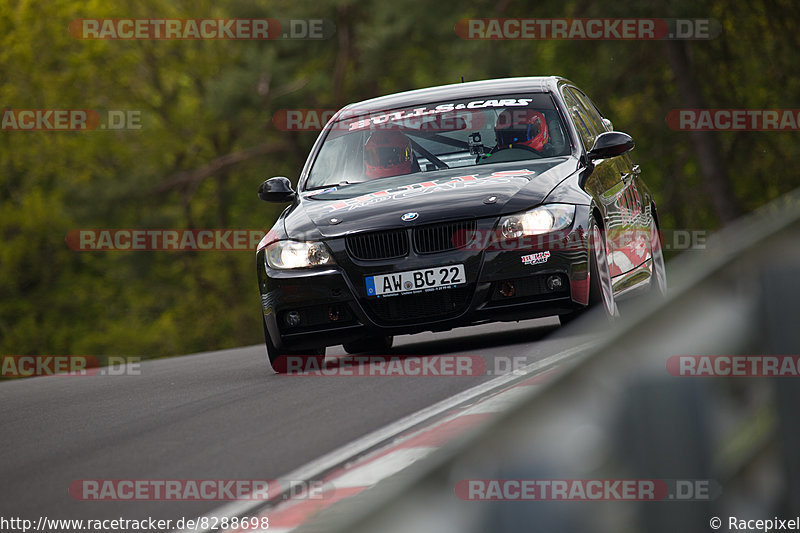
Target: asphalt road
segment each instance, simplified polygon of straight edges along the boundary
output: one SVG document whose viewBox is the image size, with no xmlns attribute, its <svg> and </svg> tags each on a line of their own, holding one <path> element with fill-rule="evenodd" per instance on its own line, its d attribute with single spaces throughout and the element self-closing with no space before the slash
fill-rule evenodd
<svg viewBox="0 0 800 533">
<path fill-rule="evenodd" d="M 2 422 L 0 470 L 0 516 L 33 519 L 40 517 L 96 519 L 194 518 L 220 506 L 223 502 L 105 501 L 77 501 L 67 492 L 71 482 L 83 479 L 276 479 L 322 455 L 416 411 L 487 380 L 493 376 L 447 377 L 311 377 L 275 375 L 269 368 L 262 345 L 142 362 L 140 375 L 71 377 L 59 376 L 0 382 L 0 410 Z M 489 369 L 495 368 L 495 359 L 522 356 L 530 363 L 586 341 L 586 336 L 550 336 L 558 327 L 557 317 L 509 324 L 491 324 L 436 334 L 429 333 L 397 338 L 392 353 L 412 355 L 451 354 L 483 356 Z M 328 349 L 328 357 L 344 355 L 341 346 Z"/>
</svg>

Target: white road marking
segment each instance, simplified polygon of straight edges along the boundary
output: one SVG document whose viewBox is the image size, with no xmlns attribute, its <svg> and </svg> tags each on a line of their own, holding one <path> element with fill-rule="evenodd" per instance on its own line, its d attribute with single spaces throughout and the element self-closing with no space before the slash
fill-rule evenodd
<svg viewBox="0 0 800 533">
<path fill-rule="evenodd" d="M 371 486 L 384 479 L 404 469 L 436 449 L 431 447 L 415 447 L 395 450 L 385 455 L 353 469 L 336 478 L 333 482 L 334 488 L 350 488 Z"/>
<path fill-rule="evenodd" d="M 396 421 L 335 450 L 279 478 L 294 481 L 299 485 L 304 480 L 311 480 L 361 454 L 382 442 L 387 441 L 405 431 L 462 404 L 481 397 L 493 390 L 582 353 L 593 347 L 595 343 L 588 342 L 562 351 L 473 387 Z M 265 503 L 256 501 L 237 501 L 219 507 L 213 511 L 200 517 L 217 518 L 239 516 L 251 514 Z M 178 533 L 209 533 L 212 529 L 199 529 L 193 530 L 182 530 Z"/>
<path fill-rule="evenodd" d="M 504 411 L 509 407 L 517 403 L 519 400 L 530 392 L 523 387 L 515 387 L 483 401 L 467 409 L 463 414 L 465 415 L 495 413 Z"/>
</svg>

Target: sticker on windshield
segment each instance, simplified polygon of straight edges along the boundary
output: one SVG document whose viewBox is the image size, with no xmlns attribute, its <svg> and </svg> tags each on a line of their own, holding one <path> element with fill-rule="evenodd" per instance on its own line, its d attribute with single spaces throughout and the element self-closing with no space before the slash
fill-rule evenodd
<svg viewBox="0 0 800 533">
<path fill-rule="evenodd" d="M 452 104 L 454 103 L 441 104 L 431 109 L 425 107 L 421 107 L 408 111 L 397 111 L 374 116 L 353 121 L 349 123 L 348 128 L 351 131 L 368 128 L 372 126 L 383 124 L 390 121 L 394 122 L 434 115 L 450 112 L 455 110 L 472 109 L 478 109 L 494 107 L 506 107 L 527 106 L 534 100 L 531 98 L 508 98 L 504 99 L 476 100 L 465 103 Z"/>
</svg>

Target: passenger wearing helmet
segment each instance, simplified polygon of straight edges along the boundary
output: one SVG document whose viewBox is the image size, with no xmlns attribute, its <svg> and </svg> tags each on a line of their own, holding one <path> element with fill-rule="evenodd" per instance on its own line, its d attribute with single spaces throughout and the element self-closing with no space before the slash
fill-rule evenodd
<svg viewBox="0 0 800 533">
<path fill-rule="evenodd" d="M 397 130 L 379 130 L 372 133 L 365 144 L 364 149 L 365 172 L 367 179 L 390 177 L 419 171 L 419 167 L 415 160 L 410 139 L 404 134 Z"/>
<path fill-rule="evenodd" d="M 543 113 L 529 109 L 512 109 L 504 110 L 498 117 L 495 127 L 495 132 L 497 145 L 493 152 L 516 145 L 521 145 L 542 154 L 546 145 L 549 141 L 548 127 Z"/>
</svg>

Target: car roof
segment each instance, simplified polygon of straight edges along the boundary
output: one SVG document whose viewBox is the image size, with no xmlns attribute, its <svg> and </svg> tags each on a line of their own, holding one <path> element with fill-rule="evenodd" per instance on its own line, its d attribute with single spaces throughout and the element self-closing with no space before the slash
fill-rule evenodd
<svg viewBox="0 0 800 533">
<path fill-rule="evenodd" d="M 560 83 L 570 83 L 566 79 L 556 76 L 544 77 L 521 77 L 485 80 L 445 85 L 402 92 L 388 95 L 350 104 L 340 110 L 337 117 L 381 111 L 445 100 L 467 98 L 471 96 L 484 96 L 494 94 L 505 94 L 517 92 L 537 92 L 554 91 Z"/>
</svg>

